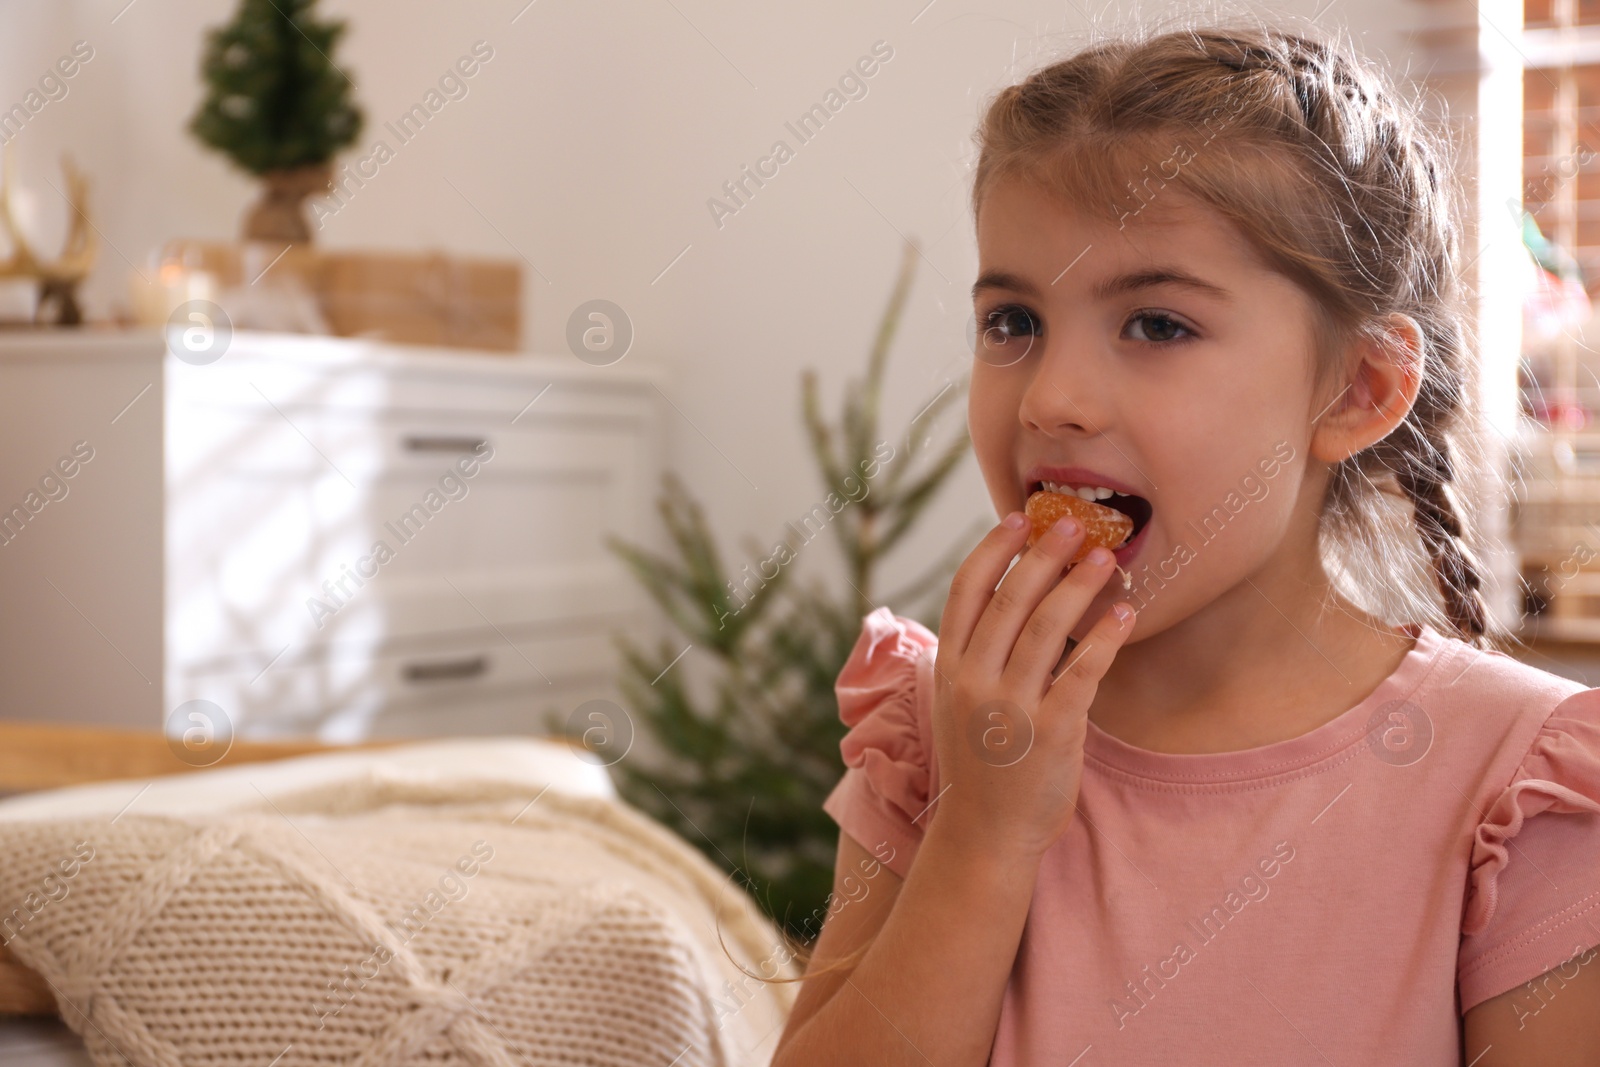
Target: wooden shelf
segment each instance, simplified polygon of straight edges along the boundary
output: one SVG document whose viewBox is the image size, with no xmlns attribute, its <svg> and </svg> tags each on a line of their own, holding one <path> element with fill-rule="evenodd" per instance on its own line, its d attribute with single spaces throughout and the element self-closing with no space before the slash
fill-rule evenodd
<svg viewBox="0 0 1600 1067">
<path fill-rule="evenodd" d="M 1600 648 L 1600 619 L 1559 619 L 1542 616 L 1529 616 L 1515 633 L 1518 638 L 1530 645 L 1545 648 L 1553 646 L 1582 646 Z"/>
<path fill-rule="evenodd" d="M 61 787 L 111 779 L 157 777 L 200 769 L 180 760 L 160 733 L 152 732 L 0 720 L 0 795 Z M 217 767 L 330 751 L 350 751 L 391 747 L 404 739 L 351 745 L 331 745 L 313 740 L 273 742 L 235 741 Z"/>
</svg>

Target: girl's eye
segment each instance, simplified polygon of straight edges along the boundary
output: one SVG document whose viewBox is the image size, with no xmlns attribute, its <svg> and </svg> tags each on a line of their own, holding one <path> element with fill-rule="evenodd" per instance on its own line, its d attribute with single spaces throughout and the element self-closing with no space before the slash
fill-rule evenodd
<svg viewBox="0 0 1600 1067">
<path fill-rule="evenodd" d="M 1192 334 L 1189 328 L 1170 316 L 1159 312 L 1141 312 L 1130 320 L 1125 330 L 1131 333 L 1132 339 L 1152 343 L 1170 342 Z"/>
<path fill-rule="evenodd" d="M 1005 305 L 992 310 L 983 317 L 983 341 L 992 346 L 1006 343 L 1008 339 L 1034 336 L 1038 325 L 1032 313 L 1025 308 L 1014 305 Z"/>
<path fill-rule="evenodd" d="M 997 367 L 1011 366 L 1026 357 L 1035 343 L 1042 324 L 1028 309 L 1015 305 L 1003 305 L 975 318 L 977 325 L 976 336 L 972 338 L 975 358 Z"/>
</svg>

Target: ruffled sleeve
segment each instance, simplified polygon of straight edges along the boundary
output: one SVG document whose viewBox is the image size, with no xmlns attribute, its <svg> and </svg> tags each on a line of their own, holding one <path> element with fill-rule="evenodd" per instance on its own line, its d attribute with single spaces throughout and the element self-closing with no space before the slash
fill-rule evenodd
<svg viewBox="0 0 1600 1067">
<path fill-rule="evenodd" d="M 1554 969 L 1600 941 L 1600 688 L 1573 693 L 1558 704 L 1540 728 L 1515 774 L 1476 828 L 1463 918 L 1459 976 L 1463 1011 Z"/>
<path fill-rule="evenodd" d="M 849 729 L 839 745 L 846 771 L 822 806 L 842 829 L 904 879 L 924 832 L 932 784 L 937 774 L 931 736 L 931 670 L 938 639 L 921 623 L 894 615 L 886 606 L 865 615 L 859 637 L 835 684 L 841 720 Z"/>
</svg>

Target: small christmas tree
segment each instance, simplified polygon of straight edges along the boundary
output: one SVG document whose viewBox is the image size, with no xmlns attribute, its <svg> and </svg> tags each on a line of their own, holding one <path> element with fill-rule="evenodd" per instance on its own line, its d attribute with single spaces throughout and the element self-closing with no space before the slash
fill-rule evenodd
<svg viewBox="0 0 1600 1067">
<path fill-rule="evenodd" d="M 210 31 L 201 66 L 208 91 L 188 127 L 202 142 L 228 155 L 240 167 L 267 180 L 266 196 L 247 221 L 246 237 L 265 240 L 309 241 L 310 231 L 299 208 L 304 196 L 328 188 L 333 156 L 356 139 L 363 125 L 362 113 L 352 100 L 352 83 L 330 57 L 346 27 L 342 21 L 318 21 L 313 14 L 315 0 L 242 0 L 231 23 Z"/>
<path fill-rule="evenodd" d="M 920 576 L 878 598 L 875 574 L 882 560 L 904 537 L 971 446 L 965 429 L 930 454 L 907 435 L 857 499 L 860 475 L 893 442 L 879 436 L 878 409 L 885 360 L 911 285 L 918 252 L 908 241 L 896 285 L 877 331 L 864 382 L 849 382 L 840 425 L 829 425 L 820 415 L 815 372 L 803 373 L 803 417 L 825 489 L 851 499 L 829 522 L 845 559 L 847 587 L 831 593 L 815 582 L 803 589 L 783 564 L 772 578 L 757 561 L 774 556 L 747 544 L 753 566 L 730 572 L 698 505 L 670 471 L 659 506 L 679 558 L 667 559 L 612 537 L 607 540 L 682 634 L 650 653 L 619 637 L 625 668 L 620 683 L 631 719 L 655 737 L 673 765 L 652 768 L 625 759 L 611 768 L 624 799 L 673 829 L 743 885 L 796 943 L 807 944 L 818 934 L 831 888 L 838 828 L 820 806 L 844 771 L 839 744 L 844 733 L 833 685 L 859 635 L 862 617 L 880 603 L 935 630 L 949 579 L 986 525 L 981 519 Z M 708 660 L 714 693 L 704 703 L 691 692 L 686 664 L 676 664 L 686 642 Z M 928 427 L 965 389 L 942 390 L 914 421 Z M 793 557 L 804 551 L 791 529 L 782 540 Z M 547 725 L 559 733 L 563 724 L 553 715 Z M 752 590 L 752 570 L 765 580 Z"/>
</svg>

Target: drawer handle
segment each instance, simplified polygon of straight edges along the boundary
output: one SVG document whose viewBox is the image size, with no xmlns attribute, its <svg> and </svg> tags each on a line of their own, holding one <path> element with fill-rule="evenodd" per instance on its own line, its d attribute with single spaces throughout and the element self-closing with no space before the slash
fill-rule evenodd
<svg viewBox="0 0 1600 1067">
<path fill-rule="evenodd" d="M 480 655 L 452 660 L 424 663 L 409 663 L 403 666 L 403 676 L 407 682 L 421 683 L 472 678 L 485 674 L 488 669 L 488 656 Z"/>
<path fill-rule="evenodd" d="M 451 453 L 474 452 L 487 445 L 486 439 L 469 436 L 431 435 L 406 435 L 403 440 L 403 445 L 406 450 L 412 452 L 447 452 Z"/>
</svg>

